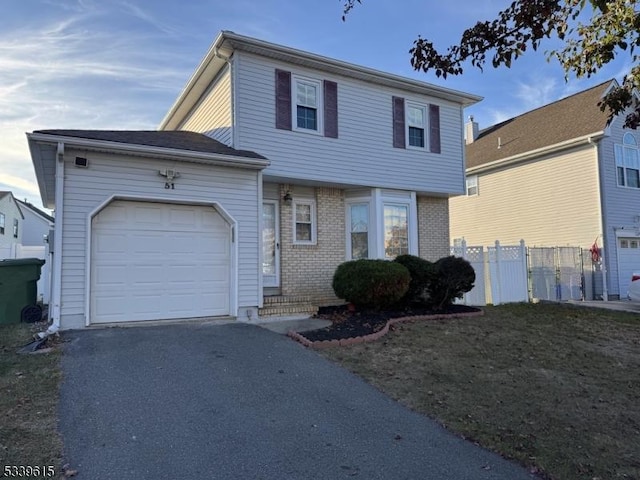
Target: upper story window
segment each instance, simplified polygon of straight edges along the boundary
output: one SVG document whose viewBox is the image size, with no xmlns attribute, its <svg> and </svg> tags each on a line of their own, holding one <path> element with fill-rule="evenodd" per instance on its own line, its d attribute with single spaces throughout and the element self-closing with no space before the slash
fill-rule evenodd
<svg viewBox="0 0 640 480">
<path fill-rule="evenodd" d="M 315 201 L 311 199 L 296 199 L 293 204 L 293 231 L 294 235 L 293 242 L 295 244 L 316 244 L 316 208 Z"/>
<path fill-rule="evenodd" d="M 407 143 L 410 147 L 425 148 L 426 128 L 426 107 L 413 104 L 408 104 L 407 106 L 406 117 Z"/>
<path fill-rule="evenodd" d="M 15 219 L 14 217 L 13 224 L 13 236 L 14 238 L 18 238 L 18 227 L 19 223 L 18 219 Z"/>
<path fill-rule="evenodd" d="M 441 153 L 440 125 L 440 106 L 432 104 L 420 104 L 407 101 L 402 97 L 393 96 L 392 100 L 393 148 L 415 148 L 428 150 L 431 153 Z"/>
<path fill-rule="evenodd" d="M 275 125 L 277 129 L 286 130 L 291 130 L 314 133 L 332 138 L 338 138 L 338 87 L 336 82 L 316 79 L 294 75 L 288 71 L 275 69 Z"/>
<path fill-rule="evenodd" d="M 477 175 L 473 175 L 475 176 L 470 176 L 466 177 L 466 195 L 469 196 L 473 196 L 478 195 L 479 192 L 478 187 L 478 179 Z"/>
<path fill-rule="evenodd" d="M 626 132 L 623 137 L 623 145 L 615 144 L 614 149 L 617 172 L 617 185 L 633 188 L 640 188 L 640 162 L 637 142 L 633 134 Z"/>
<path fill-rule="evenodd" d="M 0 213 L 0 234 L 4 235 L 5 231 L 5 215 L 2 213 Z"/>
<path fill-rule="evenodd" d="M 294 78 L 295 88 L 295 111 L 296 129 L 309 130 L 319 132 L 320 128 L 320 103 L 321 91 L 319 82 L 305 79 Z"/>
</svg>

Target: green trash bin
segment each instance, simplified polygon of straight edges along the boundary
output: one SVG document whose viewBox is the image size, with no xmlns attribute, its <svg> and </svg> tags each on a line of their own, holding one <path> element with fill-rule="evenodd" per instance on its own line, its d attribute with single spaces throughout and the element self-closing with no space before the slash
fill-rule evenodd
<svg viewBox="0 0 640 480">
<path fill-rule="evenodd" d="M 37 283 L 41 274 L 41 268 L 45 261 L 37 258 L 26 258 L 24 259 L 13 259 L 0 261 L 0 324 L 17 323 L 21 321 L 32 322 L 40 320 L 37 314 L 43 312 L 37 304 Z"/>
</svg>

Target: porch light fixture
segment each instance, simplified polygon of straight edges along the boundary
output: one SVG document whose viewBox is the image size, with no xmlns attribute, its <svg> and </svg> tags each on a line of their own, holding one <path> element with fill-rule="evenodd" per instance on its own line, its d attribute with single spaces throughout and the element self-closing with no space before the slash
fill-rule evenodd
<svg viewBox="0 0 640 480">
<path fill-rule="evenodd" d="M 292 196 L 290 191 L 288 189 L 287 191 L 283 197 L 283 202 L 284 200 L 285 204 L 290 204 L 292 201 Z"/>
</svg>

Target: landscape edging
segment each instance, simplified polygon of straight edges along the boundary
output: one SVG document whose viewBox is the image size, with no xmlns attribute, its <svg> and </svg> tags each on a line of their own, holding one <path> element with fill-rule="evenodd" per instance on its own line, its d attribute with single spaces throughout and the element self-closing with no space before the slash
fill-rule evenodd
<svg viewBox="0 0 640 480">
<path fill-rule="evenodd" d="M 435 320 L 448 318 L 469 317 L 481 316 L 485 313 L 482 309 L 475 312 L 444 314 L 422 315 L 400 317 L 391 319 L 386 322 L 385 326 L 378 331 L 367 335 L 342 339 L 338 339 L 317 341 L 312 341 L 308 339 L 302 334 L 291 330 L 286 335 L 307 347 L 315 349 L 321 349 L 339 346 L 345 346 L 374 341 L 382 337 L 388 333 L 391 326 L 395 324 L 410 321 Z"/>
</svg>

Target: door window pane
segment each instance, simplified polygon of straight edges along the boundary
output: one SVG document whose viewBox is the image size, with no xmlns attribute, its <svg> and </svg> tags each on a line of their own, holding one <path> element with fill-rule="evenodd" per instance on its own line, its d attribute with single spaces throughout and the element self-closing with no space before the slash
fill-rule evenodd
<svg viewBox="0 0 640 480">
<path fill-rule="evenodd" d="M 275 275 L 276 271 L 276 229 L 275 206 L 274 204 L 263 204 L 263 228 L 262 232 L 263 238 L 263 274 L 268 275 Z"/>
</svg>

